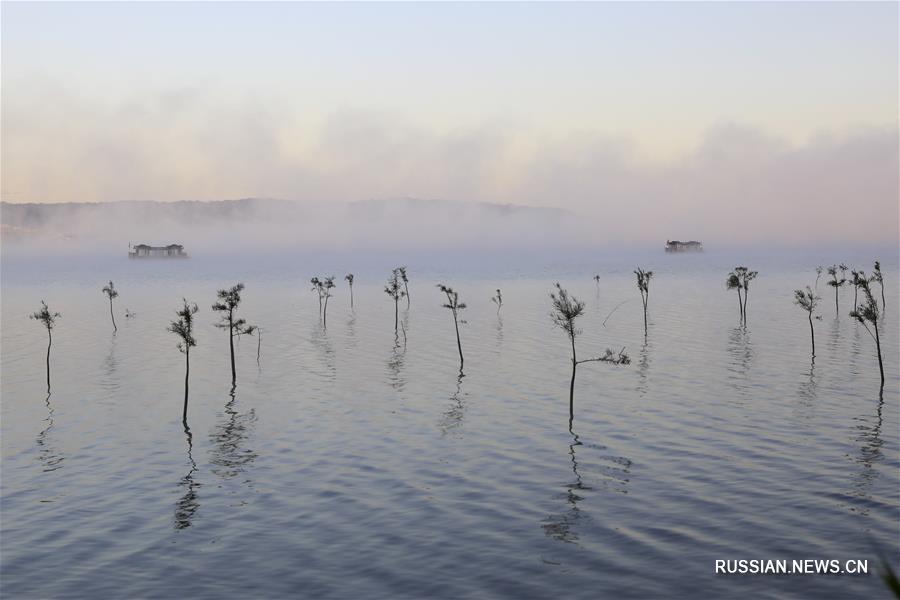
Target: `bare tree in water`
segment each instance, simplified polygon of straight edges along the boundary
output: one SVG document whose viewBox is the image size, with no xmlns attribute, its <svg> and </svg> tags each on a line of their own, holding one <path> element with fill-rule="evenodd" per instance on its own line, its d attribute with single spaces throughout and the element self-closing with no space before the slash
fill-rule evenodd
<svg viewBox="0 0 900 600">
<path fill-rule="evenodd" d="M 838 265 L 838 267 L 841 272 L 842 277 L 846 280 L 847 271 L 848 273 L 849 268 L 846 264 L 842 263 Z"/>
<path fill-rule="evenodd" d="M 318 277 L 314 277 L 310 280 L 313 285 L 312 290 L 317 292 L 319 300 L 320 311 L 320 315 L 322 318 L 323 326 L 327 327 L 327 306 L 328 300 L 331 296 L 331 291 L 335 286 L 334 282 L 335 276 L 328 276 L 320 280 Z"/>
<path fill-rule="evenodd" d="M 502 294 L 500 289 L 496 289 L 496 295 L 490 299 L 497 305 L 497 314 L 499 315 L 501 309 L 503 304 Z"/>
<path fill-rule="evenodd" d="M 108 285 L 102 288 L 102 292 L 108 296 L 110 308 L 110 314 L 115 333 L 117 329 L 114 317 L 113 308 L 113 299 L 119 295 L 117 291 L 115 290 L 113 282 L 109 281 Z"/>
<path fill-rule="evenodd" d="M 550 314 L 554 324 L 559 327 L 566 333 L 570 340 L 572 351 L 572 373 L 570 385 L 570 428 L 574 415 L 574 387 L 577 365 L 587 362 L 604 362 L 618 365 L 630 363 L 630 358 L 625 354 L 624 349 L 617 353 L 607 348 L 604 355 L 594 358 L 578 360 L 576 353 L 575 339 L 581 332 L 575 325 L 575 319 L 583 315 L 585 304 L 569 294 L 560 284 L 555 283 L 556 291 L 549 294 L 552 300 L 553 310 Z"/>
<path fill-rule="evenodd" d="M 744 325 L 746 325 L 747 315 L 747 303 L 749 292 L 750 282 L 758 276 L 758 272 L 750 270 L 748 268 L 741 266 L 737 266 L 732 273 L 737 275 L 740 287 L 744 290 L 743 298 L 742 317 Z"/>
<path fill-rule="evenodd" d="M 447 296 L 447 303 L 443 307 L 451 310 L 454 320 L 455 329 L 459 355 L 460 359 L 460 371 L 462 372 L 464 360 L 461 345 L 458 324 L 458 311 L 466 308 L 466 303 L 459 303 L 458 293 L 451 288 L 441 283 L 436 286 Z"/>
<path fill-rule="evenodd" d="M 397 332 L 399 320 L 398 317 L 398 307 L 399 299 L 405 296 L 406 294 L 401 285 L 400 271 L 399 268 L 395 268 L 387 284 L 384 289 L 385 293 L 389 295 L 395 302 L 395 333 Z"/>
<path fill-rule="evenodd" d="M 739 302 L 740 319 L 742 323 L 744 319 L 744 310 L 741 290 L 742 288 L 739 276 L 734 270 L 728 276 L 726 280 L 726 285 L 727 289 L 736 289 L 737 291 Z"/>
<path fill-rule="evenodd" d="M 861 271 L 851 270 L 851 278 L 849 281 L 850 285 L 852 285 L 854 290 L 854 312 L 857 308 L 858 304 L 858 296 L 859 290 L 862 280 L 865 276 L 864 272 Z"/>
<path fill-rule="evenodd" d="M 229 338 L 230 361 L 232 376 L 232 385 L 236 384 L 236 374 L 234 344 L 234 338 L 243 335 L 252 335 L 257 328 L 252 325 L 248 325 L 244 318 L 235 318 L 235 312 L 241 302 L 241 293 L 245 287 L 243 283 L 239 283 L 229 289 L 222 289 L 217 291 L 218 301 L 212 305 L 213 312 L 223 312 L 220 322 L 214 325 L 219 328 L 228 330 Z"/>
<path fill-rule="evenodd" d="M 354 274 L 350 273 L 346 275 L 344 279 L 348 282 L 350 291 L 351 307 L 352 311 L 354 307 L 353 286 L 354 278 Z"/>
<path fill-rule="evenodd" d="M 816 275 L 817 273 L 815 284 L 815 289 L 817 290 L 818 283 L 822 273 L 824 271 L 824 267 L 820 266 L 817 266 L 815 270 L 816 270 Z"/>
<path fill-rule="evenodd" d="M 175 334 L 179 337 L 179 341 L 177 345 L 178 350 L 184 354 L 186 362 L 185 381 L 185 390 L 183 414 L 183 423 L 187 428 L 187 417 L 190 362 L 189 363 L 190 348 L 197 346 L 196 341 L 193 335 L 194 327 L 194 316 L 199 310 L 196 303 L 189 303 L 183 298 L 183 307 L 175 312 L 178 319 L 171 322 L 167 330 Z"/>
<path fill-rule="evenodd" d="M 61 317 L 60 313 L 50 311 L 45 301 L 41 300 L 41 309 L 31 314 L 29 318 L 39 321 L 47 330 L 48 334 L 48 344 L 46 358 L 46 367 L 47 389 L 49 395 L 50 390 L 50 355 L 52 344 L 52 330 L 55 326 L 56 320 Z"/>
<path fill-rule="evenodd" d="M 811 337 L 812 351 L 812 358 L 814 361 L 815 355 L 815 342 L 813 322 L 814 314 L 816 308 L 821 298 L 818 296 L 807 286 L 805 291 L 799 289 L 795 291 L 795 298 L 794 302 L 808 313 L 808 317 Z M 815 316 L 816 319 L 821 319 L 821 317 Z"/>
<path fill-rule="evenodd" d="M 653 275 L 653 271 L 644 271 L 640 268 L 634 271 L 637 278 L 637 285 L 641 294 L 644 318 L 645 338 L 647 334 L 647 310 L 649 294 L 649 282 Z"/>
<path fill-rule="evenodd" d="M 835 302 L 836 316 L 839 316 L 839 295 L 838 297 L 839 288 L 848 282 L 845 278 L 838 279 L 838 270 L 844 266 L 838 267 L 837 265 L 833 265 L 827 268 L 827 273 L 833 278 L 827 282 L 828 285 L 834 288 L 835 294 Z"/>
<path fill-rule="evenodd" d="M 882 312 L 885 312 L 886 306 L 884 292 L 883 275 L 881 269 L 880 262 L 876 260 L 874 263 L 874 269 L 873 280 L 879 283 L 882 301 Z"/>
<path fill-rule="evenodd" d="M 398 268 L 399 274 L 404 286 L 404 293 L 407 300 L 407 308 L 411 307 L 410 306 L 410 296 L 408 290 L 408 280 L 407 269 L 404 265 Z"/>
<path fill-rule="evenodd" d="M 854 318 L 863 325 L 875 342 L 876 346 L 881 382 L 881 391 L 883 394 L 884 380 L 884 372 L 882 355 L 880 343 L 879 323 L 881 316 L 877 301 L 873 296 L 870 285 L 870 281 L 863 273 L 860 287 L 863 291 L 864 297 L 857 309 L 851 312 L 850 316 Z"/>
</svg>

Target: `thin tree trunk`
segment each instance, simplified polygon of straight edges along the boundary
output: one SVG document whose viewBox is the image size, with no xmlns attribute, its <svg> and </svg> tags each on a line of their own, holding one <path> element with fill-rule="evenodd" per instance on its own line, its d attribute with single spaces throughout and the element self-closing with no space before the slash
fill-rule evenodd
<svg viewBox="0 0 900 600">
<path fill-rule="evenodd" d="M 880 283 L 882 302 L 882 311 L 884 311 L 886 307 L 884 292 L 884 289 L 883 280 L 878 283 Z"/>
<path fill-rule="evenodd" d="M 743 302 L 740 288 L 737 288 L 738 295 L 739 301 L 739 307 L 740 321 L 743 322 Z"/>
<path fill-rule="evenodd" d="M 110 306 L 110 312 L 112 323 L 114 327 L 114 334 L 117 330 L 117 329 L 114 317 L 113 308 L 112 298 L 110 296 L 109 300 Z"/>
<path fill-rule="evenodd" d="M 395 334 L 397 333 L 398 329 L 398 305 L 399 299 L 395 297 Z"/>
<path fill-rule="evenodd" d="M 744 301 L 743 310 L 743 318 L 744 324 L 746 327 L 747 313 L 747 302 L 749 293 L 749 289 L 745 288 L 744 292 L 744 296 L 743 303 Z"/>
<path fill-rule="evenodd" d="M 351 305 L 351 310 L 353 310 L 354 306 L 353 289 L 352 284 L 350 284 Z"/>
<path fill-rule="evenodd" d="M 327 329 L 327 310 L 328 296 L 326 296 L 325 299 L 323 314 L 323 327 Z"/>
<path fill-rule="evenodd" d="M 858 307 L 858 291 L 859 287 L 858 286 L 854 286 L 854 311 L 856 311 Z"/>
<path fill-rule="evenodd" d="M 838 294 L 838 288 L 839 287 L 835 286 L 835 301 L 836 313 L 836 317 L 839 317 L 839 313 Z"/>
<path fill-rule="evenodd" d="M 52 343 L 52 334 L 50 329 L 48 327 L 48 344 L 46 360 L 47 389 L 49 394 L 50 390 L 50 354 Z"/>
<path fill-rule="evenodd" d="M 815 358 L 815 345 L 814 330 L 812 318 L 812 312 L 809 312 L 808 319 L 809 317 L 809 322 L 811 334 L 812 348 L 812 357 Z"/>
<path fill-rule="evenodd" d="M 460 359 L 460 366 L 462 371 L 463 363 L 464 363 L 463 354 L 461 349 L 461 345 L 458 327 L 457 317 L 454 313 L 454 321 L 455 325 L 458 348 Z"/>
<path fill-rule="evenodd" d="M 648 332 L 647 321 L 647 296 L 642 293 L 642 297 L 643 311 L 644 318 L 645 338 Z"/>
<path fill-rule="evenodd" d="M 408 285 L 405 281 L 404 284 L 404 290 L 406 295 L 407 301 L 407 307 L 409 310 L 410 304 L 410 296 L 408 290 Z"/>
<path fill-rule="evenodd" d="M 878 323 L 876 322 L 873 327 L 875 331 L 876 348 L 877 350 L 880 373 L 881 383 L 881 388 L 883 391 L 884 383 L 884 372 L 881 349 L 880 346 L 880 337 L 878 327 Z"/>
<path fill-rule="evenodd" d="M 574 417 L 574 387 L 577 365 L 574 336 L 571 337 L 572 351 L 572 374 L 570 384 L 570 426 Z"/>
<path fill-rule="evenodd" d="M 261 330 L 258 326 L 257 329 L 258 342 L 257 355 L 257 362 L 259 365 L 260 359 L 261 337 Z"/>
<path fill-rule="evenodd" d="M 185 385 L 185 391 L 183 413 L 183 423 L 186 428 L 187 426 L 187 417 L 188 401 L 189 379 L 189 347 L 186 347 L 185 350 L 186 362 Z"/>
<path fill-rule="evenodd" d="M 230 352 L 230 356 L 232 376 L 232 382 L 234 386 L 236 379 L 235 354 L 234 351 L 234 341 L 233 319 L 231 311 L 229 311 L 229 334 Z"/>
</svg>

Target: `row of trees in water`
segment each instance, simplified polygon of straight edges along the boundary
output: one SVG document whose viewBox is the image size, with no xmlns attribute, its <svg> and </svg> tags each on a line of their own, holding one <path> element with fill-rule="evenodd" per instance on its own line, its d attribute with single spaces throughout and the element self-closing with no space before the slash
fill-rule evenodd
<svg viewBox="0 0 900 600">
<path fill-rule="evenodd" d="M 862 324 L 875 342 L 883 392 L 884 372 L 879 328 L 885 307 L 883 275 L 877 260 L 872 275 L 840 265 L 825 268 L 817 267 L 816 289 L 823 270 L 829 274 L 828 285 L 834 288 L 836 310 L 839 315 L 838 290 L 847 283 L 854 287 L 854 308 L 849 315 Z M 581 332 L 575 321 L 584 314 L 585 305 L 557 282 L 550 294 L 552 309 L 550 316 L 554 325 L 563 330 L 571 345 L 571 373 L 569 401 L 570 420 L 574 418 L 574 389 L 577 367 L 588 362 L 600 362 L 615 365 L 627 365 L 631 361 L 624 348 L 618 351 L 608 348 L 600 356 L 579 359 L 576 349 L 576 338 Z M 228 332 L 232 385 L 236 385 L 234 338 L 257 334 L 257 357 L 258 361 L 261 330 L 237 315 L 245 285 L 239 282 L 230 288 L 217 290 L 217 300 L 211 307 L 214 312 L 222 314 L 215 326 Z M 190 350 L 197 345 L 194 335 L 194 319 L 200 307 L 184 298 L 167 330 L 178 337 L 177 348 L 185 357 L 185 385 L 183 419 L 186 425 L 189 393 Z M 726 277 L 726 289 L 737 289 L 742 326 L 747 326 L 747 301 L 751 282 L 758 276 L 758 272 L 738 265 Z M 383 290 L 395 304 L 395 335 L 399 327 L 399 302 L 404 299 L 410 308 L 409 281 L 407 267 L 396 267 L 392 272 Z M 458 291 L 440 282 L 437 287 L 446 298 L 443 307 L 449 310 L 453 318 L 461 377 L 464 364 L 464 357 L 459 330 L 460 312 L 466 308 L 466 303 L 460 301 Z M 794 291 L 794 303 L 807 312 L 810 328 L 813 362 L 815 358 L 815 332 L 813 321 L 823 318 L 815 314 L 821 300 L 814 289 L 808 287 Z M 48 332 L 48 344 L 46 358 L 48 394 L 50 389 L 50 353 L 52 345 L 52 331 L 61 315 L 51 310 L 42 299 L 40 309 L 29 316 L 42 324 Z M 311 278 L 312 290 L 317 294 L 322 325 L 327 328 L 327 306 L 335 287 L 334 276 Z M 638 268 L 634 272 L 643 307 L 644 335 L 648 335 L 647 319 L 650 285 L 654 273 Z M 113 301 L 119 294 L 110 280 L 101 292 L 108 297 L 113 331 L 117 331 Z M 490 299 L 497 307 L 498 316 L 503 305 L 501 289 Z M 350 301 L 352 310 L 354 274 L 344 276 L 350 288 Z M 872 289 L 872 283 L 881 285 L 881 308 Z M 593 278 L 599 287 L 600 276 L 596 274 Z M 851 279 L 846 278 L 846 271 L 851 271 Z"/>
<path fill-rule="evenodd" d="M 883 275 L 879 261 L 875 261 L 872 274 L 868 275 L 862 270 L 851 269 L 843 264 L 827 267 L 817 266 L 816 289 L 823 270 L 831 277 L 826 283 L 834 289 L 836 318 L 839 314 L 839 289 L 848 283 L 854 287 L 854 307 L 849 316 L 859 322 L 869 334 L 875 343 L 882 390 L 884 386 L 884 371 L 879 327 L 886 307 Z M 811 353 L 813 362 L 815 359 L 815 329 L 812 321 L 823 319 L 820 315 L 814 314 L 822 298 L 809 285 L 804 289 L 797 289 L 794 293 L 794 302 L 807 313 L 811 337 Z M 873 283 L 878 283 L 880 287 L 881 304 L 880 308 L 872 288 Z M 845 278 L 848 270 L 851 274 L 851 279 Z M 863 295 L 862 302 L 858 299 L 861 290 Z M 841 277 L 837 278 L 840 271 Z"/>
</svg>

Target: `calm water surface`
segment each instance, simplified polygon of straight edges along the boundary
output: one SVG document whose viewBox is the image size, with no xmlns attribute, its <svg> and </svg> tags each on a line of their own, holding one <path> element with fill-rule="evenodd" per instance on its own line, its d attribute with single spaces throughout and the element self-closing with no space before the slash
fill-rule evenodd
<svg viewBox="0 0 900 600">
<path fill-rule="evenodd" d="M 457 269 L 411 264 L 411 307 L 400 306 L 406 337 L 393 331 L 393 304 L 381 290 L 389 264 L 357 274 L 354 312 L 345 285 L 336 288 L 323 329 L 308 277 L 353 269 L 350 260 L 253 261 L 97 262 L 4 259 L 2 310 L 2 515 L 0 590 L 7 598 L 301 597 L 318 598 L 575 598 L 628 597 L 807 598 L 884 596 L 877 576 L 716 576 L 713 561 L 725 558 L 857 558 L 898 557 L 898 299 L 896 261 L 886 266 L 888 313 L 882 336 L 888 381 L 881 401 L 873 341 L 849 316 L 853 291 L 843 290 L 837 320 L 830 288 L 820 281 L 823 320 L 816 323 L 818 357 L 811 365 L 806 314 L 792 304 L 792 290 L 815 282 L 814 265 L 853 257 L 805 256 L 745 261 L 762 272 L 750 292 L 748 327 L 739 327 L 735 294 L 724 289 L 724 275 L 738 260 L 714 255 L 672 257 L 661 254 L 528 269 Z M 576 384 L 576 420 L 568 430 L 568 340 L 550 323 L 548 293 L 557 279 L 588 304 L 578 345 L 581 356 L 625 346 L 634 361 L 629 366 L 581 365 Z M 259 364 L 255 337 L 239 340 L 237 387 L 231 390 L 226 333 L 213 327 L 215 290 L 241 280 L 247 284 L 241 314 L 262 328 Z M 198 302 L 197 347 L 192 351 L 189 432 L 181 426 L 184 361 L 166 327 L 183 296 Z M 461 329 L 466 371 L 460 378 L 451 318 L 434 283 L 452 284 L 468 304 Z M 46 332 L 26 317 L 44 300 L 61 313 L 52 353 L 52 395 L 45 391 Z M 639 264 L 657 271 L 651 285 L 649 335 L 644 340 L 639 298 L 631 270 Z M 116 281 L 118 333 L 113 336 L 102 286 L 109 277 Z M 498 286 L 506 301 L 499 317 L 490 299 Z M 869 270 L 873 256 L 855 262 Z"/>
</svg>

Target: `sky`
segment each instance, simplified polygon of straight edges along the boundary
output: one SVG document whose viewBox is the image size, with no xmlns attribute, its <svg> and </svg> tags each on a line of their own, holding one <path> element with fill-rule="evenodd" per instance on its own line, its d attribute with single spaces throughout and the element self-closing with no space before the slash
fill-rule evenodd
<svg viewBox="0 0 900 600">
<path fill-rule="evenodd" d="M 898 3 L 29 3 L 3 2 L 0 6 L 2 81 L 1 196 L 7 202 L 85 202 L 131 200 L 208 200 L 260 197 L 339 202 L 375 198 L 414 197 L 558 207 L 625 224 L 636 237 L 661 234 L 647 222 L 685 218 L 700 234 L 738 221 L 754 230 L 747 239 L 784 240 L 797 234 L 797 219 L 807 222 L 810 234 L 849 240 L 898 240 Z M 848 226 L 848 206 L 857 214 Z"/>
</svg>

